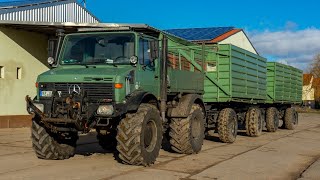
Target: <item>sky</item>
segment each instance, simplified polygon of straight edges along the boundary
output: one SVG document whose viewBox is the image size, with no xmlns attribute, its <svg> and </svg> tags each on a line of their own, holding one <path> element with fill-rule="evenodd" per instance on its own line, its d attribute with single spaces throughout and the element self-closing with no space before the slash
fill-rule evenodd
<svg viewBox="0 0 320 180">
<path fill-rule="evenodd" d="M 87 0 L 86 4 L 88 9 L 103 22 L 109 23 L 145 23 L 160 29 L 200 27 L 209 27 L 232 26 L 243 29 L 249 37 L 259 54 L 265 57 L 270 61 L 279 61 L 306 70 L 308 69 L 308 65 L 316 54 L 320 52 L 320 0 L 307 0 L 303 1 L 299 0 L 259 0 L 231 0 L 225 1 L 205 0 L 156 0 L 136 0 L 132 1 L 118 0 Z"/>
</svg>

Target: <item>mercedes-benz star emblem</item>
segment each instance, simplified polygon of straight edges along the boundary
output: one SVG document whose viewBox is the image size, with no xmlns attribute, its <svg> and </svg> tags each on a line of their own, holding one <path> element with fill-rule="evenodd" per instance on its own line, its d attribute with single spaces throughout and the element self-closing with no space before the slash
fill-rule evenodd
<svg viewBox="0 0 320 180">
<path fill-rule="evenodd" d="M 76 84 L 72 85 L 70 85 L 69 88 L 69 94 L 72 94 L 73 92 L 77 94 L 80 94 L 81 90 L 80 86 Z"/>
</svg>

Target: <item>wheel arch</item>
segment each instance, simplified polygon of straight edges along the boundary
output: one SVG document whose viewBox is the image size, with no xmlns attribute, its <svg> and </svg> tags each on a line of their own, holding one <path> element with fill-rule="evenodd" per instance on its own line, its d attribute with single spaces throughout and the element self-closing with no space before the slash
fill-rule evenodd
<svg viewBox="0 0 320 180">
<path fill-rule="evenodd" d="M 204 115 L 205 118 L 206 116 L 205 106 L 201 96 L 197 94 L 187 94 L 183 96 L 182 97 L 179 101 L 178 106 L 172 108 L 168 108 L 168 114 L 167 112 L 168 117 L 181 118 L 183 118 L 188 117 L 188 116 L 193 104 L 197 104 L 202 108 Z"/>
<path fill-rule="evenodd" d="M 152 94 L 148 92 L 143 91 L 139 91 L 130 95 L 130 98 L 128 98 L 127 103 L 127 110 L 128 112 L 137 111 L 141 103 L 151 104 L 157 107 L 157 109 L 159 109 L 159 105 L 158 100 L 155 95 Z"/>
</svg>

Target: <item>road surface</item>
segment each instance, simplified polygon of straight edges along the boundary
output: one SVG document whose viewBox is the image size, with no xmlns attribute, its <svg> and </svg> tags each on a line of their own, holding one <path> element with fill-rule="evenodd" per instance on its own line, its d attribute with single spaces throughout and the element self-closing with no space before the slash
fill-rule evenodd
<svg viewBox="0 0 320 180">
<path fill-rule="evenodd" d="M 76 151 L 76 155 L 68 160 L 41 160 L 36 158 L 31 147 L 30 132 L 30 128 L 10 129 L 0 129 L 0 179 L 83 179 L 87 180 L 100 179 L 157 179 L 161 180 L 170 179 L 271 179 L 320 179 L 320 162 L 316 160 L 320 159 L 320 114 L 312 113 L 308 114 L 299 114 L 299 126 L 293 131 L 281 129 L 274 133 L 264 132 L 262 136 L 255 138 L 246 136 L 244 132 L 239 132 L 235 143 L 231 144 L 226 144 L 219 142 L 217 134 L 208 138 L 204 143 L 202 151 L 198 154 L 192 155 L 186 155 L 168 152 L 162 149 L 156 163 L 152 167 L 131 166 L 118 163 L 115 159 L 113 153 L 102 150 L 97 143 L 94 132 L 88 134 L 80 137 Z"/>
</svg>

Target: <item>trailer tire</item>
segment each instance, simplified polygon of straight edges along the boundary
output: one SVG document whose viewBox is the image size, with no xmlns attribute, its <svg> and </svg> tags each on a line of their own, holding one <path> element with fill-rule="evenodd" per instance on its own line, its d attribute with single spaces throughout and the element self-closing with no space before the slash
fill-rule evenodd
<svg viewBox="0 0 320 180">
<path fill-rule="evenodd" d="M 118 150 L 120 159 L 122 163 L 133 165 L 142 165 L 147 166 L 153 164 L 158 156 L 161 147 L 162 139 L 162 123 L 158 109 L 154 105 L 148 104 L 141 104 L 135 114 L 127 114 L 126 118 L 122 119 L 118 126 L 118 130 L 116 138 L 117 142 L 117 146 L 116 149 Z"/>
<path fill-rule="evenodd" d="M 275 107 L 271 107 L 267 109 L 266 116 L 266 127 L 268 132 L 276 132 L 278 130 L 279 124 L 279 118 L 278 111 Z"/>
<path fill-rule="evenodd" d="M 222 110 L 221 110 L 219 114 L 218 121 L 218 130 L 219 138 L 222 142 L 227 143 L 232 143 L 235 141 L 237 134 L 238 128 L 238 124 L 236 112 L 232 109 L 230 108 L 226 108 Z"/>
<path fill-rule="evenodd" d="M 78 135 L 73 135 L 67 140 L 60 138 L 58 138 L 60 134 L 52 133 L 46 128 L 41 125 L 34 118 L 32 121 L 31 132 L 32 146 L 34 150 L 37 157 L 41 159 L 54 160 L 58 160 L 67 159 L 73 156 L 74 156 L 75 152 L 76 142 L 78 138 Z"/>
<path fill-rule="evenodd" d="M 201 107 L 197 104 L 193 104 L 192 107 L 188 117 L 186 118 L 172 118 L 170 124 L 170 130 L 169 134 L 170 138 L 171 149 L 175 151 L 176 152 L 184 154 L 191 154 L 200 152 L 203 144 L 205 127 L 204 126 L 204 114 Z"/>
<path fill-rule="evenodd" d="M 285 128 L 290 130 L 294 130 L 298 124 L 298 115 L 294 108 L 287 108 L 285 112 L 284 118 L 284 122 Z"/>
<path fill-rule="evenodd" d="M 251 108 L 247 111 L 246 116 L 246 134 L 251 137 L 257 137 L 261 135 L 262 133 L 263 126 L 262 117 L 260 109 L 256 108 Z"/>
</svg>

